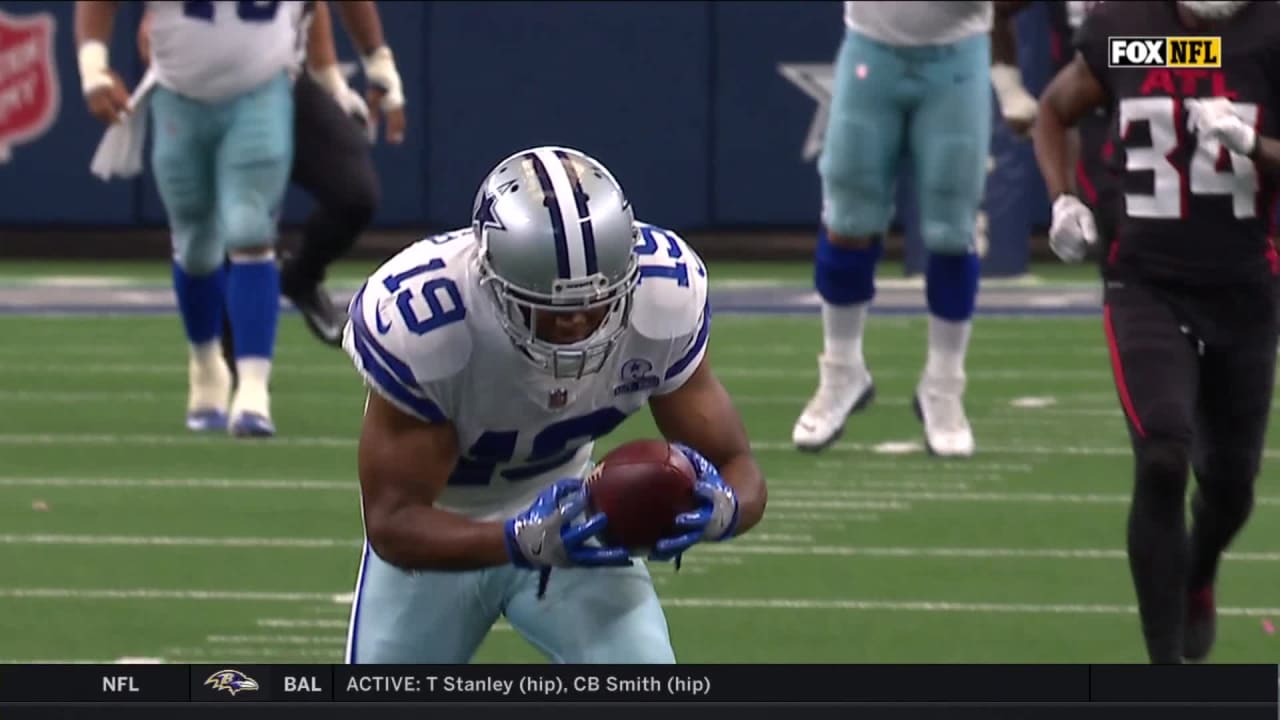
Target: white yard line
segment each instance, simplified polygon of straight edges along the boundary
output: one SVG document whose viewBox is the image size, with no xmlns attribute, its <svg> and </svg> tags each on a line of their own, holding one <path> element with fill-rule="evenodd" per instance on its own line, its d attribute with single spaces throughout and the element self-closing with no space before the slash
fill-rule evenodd
<svg viewBox="0 0 1280 720">
<path fill-rule="evenodd" d="M 1027 614 L 1136 615 L 1137 609 L 1134 605 L 953 602 L 938 600 L 815 599 L 807 598 L 665 597 L 660 599 L 664 607 L 687 609 L 790 610 L 895 611 L 930 613 Z M 319 593 L 268 593 L 245 591 L 166 590 L 146 589 L 0 588 L 0 597 L 18 597 L 48 599 L 132 599 L 303 602 L 312 602 L 320 597 L 338 597 Z M 1218 615 L 1226 617 L 1257 617 L 1280 616 L 1280 607 L 1218 607 Z M 230 648 L 220 651 L 230 653 Z"/>
<path fill-rule="evenodd" d="M 814 538 L 809 534 L 751 533 L 734 543 L 701 545 L 698 552 L 724 556 L 767 555 L 794 557 L 809 556 L 962 559 L 1047 559 L 1070 560 L 1124 560 L 1127 556 L 1121 548 L 993 548 L 870 546 L 814 544 Z M 172 537 L 168 536 L 59 535 L 50 534 L 33 535 L 0 534 L 0 545 L 27 545 L 141 546 L 221 548 L 225 547 L 306 549 L 359 548 L 363 542 L 357 538 Z M 1242 562 L 1280 562 L 1280 551 L 1228 552 L 1227 559 Z"/>
</svg>

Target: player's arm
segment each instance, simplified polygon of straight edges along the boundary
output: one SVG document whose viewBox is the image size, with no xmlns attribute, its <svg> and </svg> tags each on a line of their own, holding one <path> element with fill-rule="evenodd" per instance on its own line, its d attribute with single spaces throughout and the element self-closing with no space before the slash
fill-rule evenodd
<svg viewBox="0 0 1280 720">
<path fill-rule="evenodd" d="M 665 395 L 655 395 L 650 398 L 649 405 L 657 427 L 668 441 L 688 446 L 707 460 L 736 496 L 736 521 L 730 520 L 729 535 L 739 535 L 754 527 L 762 518 L 767 500 L 767 489 L 763 474 L 752 453 L 744 425 L 726 390 L 711 369 L 709 361 L 705 355 L 694 372 L 679 388 Z"/>
<path fill-rule="evenodd" d="M 582 543 L 602 530 L 606 521 L 602 515 L 570 528 L 568 522 L 586 509 L 579 480 L 564 480 L 546 489 L 527 511 L 505 521 L 479 521 L 434 506 L 459 456 L 455 429 L 450 422 L 427 422 L 402 411 L 375 391 L 369 392 L 358 448 L 358 468 L 366 535 L 373 550 L 386 562 L 406 570 L 469 570 L 512 564 L 527 568 L 578 565 L 628 565 L 626 550 L 582 547 Z"/>
<path fill-rule="evenodd" d="M 995 2 L 994 20 L 990 35 L 991 45 L 991 81 L 1005 122 L 1017 135 L 1025 135 L 1030 128 L 1036 109 L 1036 100 L 1026 89 L 1019 69 L 1014 16 L 1031 3 L 1023 1 L 1013 2 Z"/>
<path fill-rule="evenodd" d="M 1032 131 L 1036 159 L 1051 199 L 1071 192 L 1072 165 L 1068 133 L 1086 113 L 1108 101 L 1107 92 L 1078 52 L 1070 63 L 1054 77 L 1041 95 L 1039 103 L 1040 107 Z"/>
<path fill-rule="evenodd" d="M 405 101 L 401 79 L 391 49 L 386 45 L 381 21 L 375 2 L 368 0 L 335 0 L 342 22 L 361 55 L 366 78 L 369 82 L 368 101 L 373 123 L 378 124 L 378 112 L 385 113 L 387 120 L 388 142 L 399 143 L 403 141 L 406 123 L 404 108 Z"/>
<path fill-rule="evenodd" d="M 106 124 L 116 123 L 128 108 L 129 94 L 121 78 L 110 69 L 108 47 L 118 9 L 118 2 L 78 0 L 75 4 L 74 22 L 75 36 L 78 52 L 78 64 L 83 91 L 90 113 Z"/>
<path fill-rule="evenodd" d="M 377 127 L 371 123 L 370 112 L 365 100 L 349 85 L 339 65 L 333 31 L 331 14 L 327 2 L 319 0 L 314 4 L 311 22 L 306 40 L 306 73 L 328 93 L 347 115 L 353 117 L 367 129 L 371 143 Z"/>
<path fill-rule="evenodd" d="M 1070 131 L 1084 114 L 1107 101 L 1107 92 L 1090 69 L 1081 53 L 1077 52 L 1070 63 L 1057 74 L 1042 94 L 1032 134 L 1036 158 L 1052 202 L 1052 217 L 1049 235 L 1049 247 L 1065 262 L 1083 261 L 1089 247 L 1097 242 L 1097 226 L 1091 210 L 1073 194 L 1072 169 L 1076 155 L 1070 139 Z"/>
<path fill-rule="evenodd" d="M 367 537 L 374 551 L 385 561 L 404 569 L 463 570 L 505 565 L 510 561 L 502 522 L 479 522 L 433 506 L 444 487 L 459 455 L 454 427 L 449 422 L 429 423 L 404 413 L 377 392 L 369 392 L 358 448 L 358 469 Z"/>
<path fill-rule="evenodd" d="M 333 33 L 332 20 L 327 1 L 317 0 L 314 5 L 313 13 L 306 44 L 306 64 L 308 70 L 318 82 L 321 74 L 336 73 L 336 78 L 346 85 L 340 69 Z"/>
<path fill-rule="evenodd" d="M 1249 156 L 1261 170 L 1271 173 L 1280 173 L 1280 139 L 1258 135 L 1257 144 L 1253 153 Z"/>
</svg>

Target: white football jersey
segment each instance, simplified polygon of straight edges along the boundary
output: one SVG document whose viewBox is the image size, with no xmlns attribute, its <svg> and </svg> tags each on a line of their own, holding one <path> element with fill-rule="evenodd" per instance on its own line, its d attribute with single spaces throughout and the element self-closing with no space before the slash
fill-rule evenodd
<svg viewBox="0 0 1280 720">
<path fill-rule="evenodd" d="M 217 102 L 256 88 L 296 63 L 299 24 L 303 13 L 304 2 L 297 1 L 207 0 L 200 2 L 161 1 L 151 0 L 148 4 L 152 16 L 150 32 L 151 60 L 160 85 L 178 94 L 208 102 Z"/>
<path fill-rule="evenodd" d="M 878 41 L 895 46 L 917 46 L 949 43 L 991 31 L 994 19 L 994 4 L 989 0 L 950 0 L 946 2 L 916 2 L 858 1 L 846 0 L 844 18 L 847 27 Z"/>
<path fill-rule="evenodd" d="M 501 519 L 524 510 L 541 490 L 562 477 L 582 477 L 590 462 L 593 443 L 644 406 L 650 396 L 675 391 L 693 374 L 707 351 L 710 316 L 705 265 L 689 246 L 673 232 L 638 222 L 641 279 L 634 293 L 630 324 L 600 371 L 576 380 L 556 379 L 527 360 L 500 325 L 499 309 L 490 291 L 478 284 L 477 242 L 469 228 L 427 238 L 404 249 L 374 272 L 353 298 L 342 344 L 369 386 L 405 412 L 428 421 L 449 421 L 456 427 L 461 457 L 436 505 L 478 519 Z"/>
</svg>

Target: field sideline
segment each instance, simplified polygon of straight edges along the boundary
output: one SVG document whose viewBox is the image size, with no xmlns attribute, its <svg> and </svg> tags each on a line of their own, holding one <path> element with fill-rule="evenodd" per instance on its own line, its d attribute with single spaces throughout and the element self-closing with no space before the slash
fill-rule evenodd
<svg viewBox="0 0 1280 720">
<path fill-rule="evenodd" d="M 923 360 L 925 318 L 921 315 L 874 316 L 867 336 L 867 356 L 880 393 L 873 407 L 853 420 L 842 442 L 821 456 L 799 454 L 789 444 L 791 424 L 814 386 L 820 338 L 816 315 L 723 314 L 715 317 L 712 360 L 740 407 L 771 484 L 769 511 L 758 530 L 729 544 L 697 547 L 678 574 L 666 565 L 652 567 L 681 662 L 1044 662 L 1142 662 L 1144 658 L 1123 547 L 1130 463 L 1124 426 L 1114 398 L 1100 324 L 1096 316 L 981 317 L 974 329 L 968 405 L 980 453 L 966 462 L 925 457 L 909 398 Z M 178 321 L 169 315 L 30 315 L 10 306 L 0 318 L 0 449 L 0 595 L 0 661 L 13 662 L 156 658 L 171 662 L 339 662 L 360 547 L 354 452 L 363 392 L 344 355 L 315 344 L 293 313 L 282 321 L 273 395 L 279 437 L 260 443 L 191 435 L 181 427 L 186 368 Z M 1263 628 L 1280 620 L 1280 486 L 1276 450 L 1269 450 L 1253 519 L 1226 562 L 1218 588 L 1222 614 L 1214 662 L 1257 663 L 1280 659 L 1280 637 Z M 126 286 L 163 283 L 162 266 L 0 263 L 0 288 L 68 282 L 66 278 L 111 275 Z M 714 265 L 711 276 L 740 283 L 805 284 L 807 267 Z M 542 662 L 542 657 L 502 623 L 481 648 L 478 662 Z M 624 440 L 655 434 L 650 418 L 640 415 L 598 446 L 598 454 Z M 344 265 L 334 284 L 350 287 L 371 265 Z M 1089 271 L 1053 271 L 1048 283 L 1089 283 Z"/>
</svg>

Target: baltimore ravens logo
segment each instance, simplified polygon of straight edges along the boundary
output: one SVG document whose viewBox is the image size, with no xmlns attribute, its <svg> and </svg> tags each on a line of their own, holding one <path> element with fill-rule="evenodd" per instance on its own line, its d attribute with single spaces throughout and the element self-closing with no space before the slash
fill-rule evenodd
<svg viewBox="0 0 1280 720">
<path fill-rule="evenodd" d="M 205 681 L 203 685 L 209 685 L 215 690 L 228 692 L 233 696 L 243 691 L 257 691 L 260 686 L 256 681 L 238 670 L 230 669 L 225 669 L 214 673 Z"/>
</svg>

